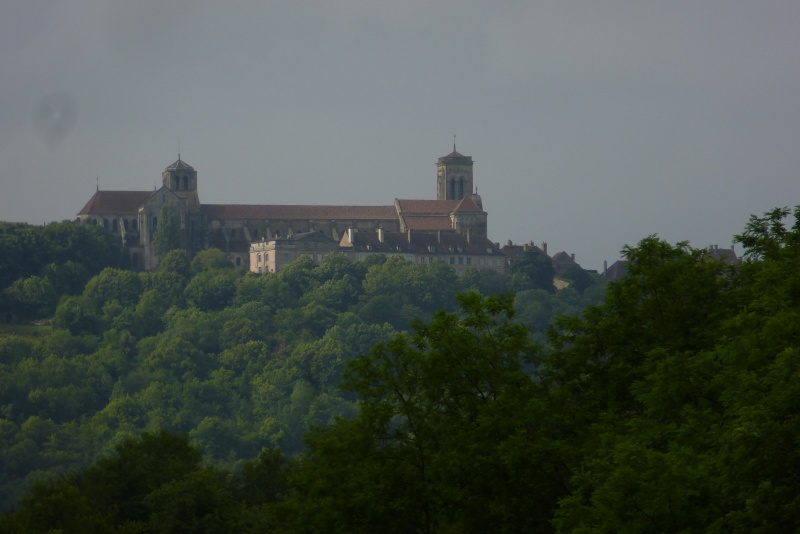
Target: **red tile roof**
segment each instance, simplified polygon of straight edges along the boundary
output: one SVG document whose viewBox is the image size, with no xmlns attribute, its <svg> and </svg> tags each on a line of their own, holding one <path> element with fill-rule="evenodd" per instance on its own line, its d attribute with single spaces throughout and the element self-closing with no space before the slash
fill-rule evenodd
<svg viewBox="0 0 800 534">
<path fill-rule="evenodd" d="M 201 208 L 209 219 L 232 219 L 321 220 L 329 219 L 334 220 L 397 220 L 397 212 L 393 206 L 341 206 L 319 205 L 271 205 L 203 204 Z"/>
<path fill-rule="evenodd" d="M 494 243 L 482 236 L 473 236 L 468 240 L 465 235 L 451 231 L 443 231 L 435 233 L 411 233 L 411 244 L 408 240 L 408 232 L 399 233 L 389 232 L 384 232 L 384 242 L 380 242 L 377 232 L 356 232 L 354 236 L 353 249 L 362 251 L 366 250 L 379 253 L 410 252 L 420 254 L 458 254 L 481 255 L 502 256 L 501 252 Z"/>
<path fill-rule="evenodd" d="M 154 194 L 150 191 L 97 191 L 77 215 L 89 215 L 120 214 L 124 213 L 135 214 L 148 198 Z"/>
<path fill-rule="evenodd" d="M 453 211 L 456 212 L 482 212 L 473 199 L 471 195 L 465 197 L 461 200 Z"/>
<path fill-rule="evenodd" d="M 403 215 L 410 214 L 420 214 L 449 215 L 456 207 L 460 201 L 452 200 L 420 200 L 396 199 L 395 203 L 398 211 Z"/>
</svg>

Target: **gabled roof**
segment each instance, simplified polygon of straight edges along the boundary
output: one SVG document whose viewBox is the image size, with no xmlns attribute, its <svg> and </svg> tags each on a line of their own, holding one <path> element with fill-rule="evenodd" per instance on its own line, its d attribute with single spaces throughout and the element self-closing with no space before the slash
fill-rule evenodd
<svg viewBox="0 0 800 534">
<path fill-rule="evenodd" d="M 628 262 L 624 260 L 618 260 L 604 271 L 603 275 L 605 279 L 610 281 L 619 279 L 626 275 L 628 271 Z"/>
<path fill-rule="evenodd" d="M 201 208 L 209 219 L 253 219 L 316 220 L 397 220 L 396 210 L 391 206 L 341 206 L 319 205 L 251 205 L 229 204 L 203 204 Z"/>
<path fill-rule="evenodd" d="M 409 242 L 409 232 L 393 232 L 383 231 L 383 242 L 379 237 L 378 232 L 353 232 L 353 242 L 349 242 L 349 235 L 343 236 L 341 243 L 348 242 L 355 251 L 366 251 L 378 253 L 404 253 L 450 255 L 482 255 L 501 256 L 502 254 L 496 245 L 487 238 L 480 236 L 472 236 L 468 239 L 465 235 L 452 231 L 411 233 Z"/>
<path fill-rule="evenodd" d="M 278 240 L 285 240 L 297 242 L 319 242 L 334 243 L 335 241 L 331 238 L 327 236 L 322 232 L 317 230 L 308 232 L 296 233 L 285 238 L 275 239 Z"/>
<path fill-rule="evenodd" d="M 465 156 L 455 150 L 454 149 L 451 153 L 445 156 L 439 158 L 438 157 L 439 161 L 450 159 L 462 159 L 471 161 L 473 159 L 469 156 Z"/>
<path fill-rule="evenodd" d="M 449 216 L 451 212 L 455 209 L 459 202 L 455 200 L 425 200 L 403 199 L 396 199 L 395 202 L 398 212 L 404 215 L 440 215 Z"/>
<path fill-rule="evenodd" d="M 470 194 L 461 199 L 457 206 L 454 208 L 453 212 L 482 212 L 482 209 L 478 206 Z"/>
<path fill-rule="evenodd" d="M 457 206 L 459 202 L 454 200 L 421 200 L 395 199 L 395 205 L 397 212 L 402 224 L 402 229 L 423 230 L 433 231 L 438 230 L 448 230 L 452 229 L 452 222 L 449 216 Z"/>
<path fill-rule="evenodd" d="M 562 272 L 568 268 L 574 266 L 580 267 L 580 265 L 575 261 L 574 256 L 564 251 L 560 251 L 553 255 L 551 259 L 557 272 Z"/>
<path fill-rule="evenodd" d="M 710 247 L 706 251 L 707 255 L 713 259 L 722 261 L 728 265 L 740 263 L 740 260 L 737 255 L 732 246 L 729 248 L 720 248 L 715 245 Z"/>
<path fill-rule="evenodd" d="M 97 191 L 77 215 L 91 215 L 136 214 L 138 210 L 145 202 L 149 198 L 154 194 L 152 191 Z"/>
</svg>

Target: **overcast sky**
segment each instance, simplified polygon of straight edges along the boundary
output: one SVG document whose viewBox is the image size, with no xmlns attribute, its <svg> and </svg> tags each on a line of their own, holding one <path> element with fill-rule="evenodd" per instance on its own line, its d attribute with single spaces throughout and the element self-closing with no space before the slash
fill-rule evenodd
<svg viewBox="0 0 800 534">
<path fill-rule="evenodd" d="M 73 218 L 97 188 L 113 190 L 150 190 L 177 155 L 197 169 L 200 199 L 205 203 L 390 205 L 397 198 L 435 198 L 435 160 L 451 152 L 455 133 L 458 151 L 475 159 L 475 181 L 489 217 L 489 237 L 496 242 L 547 242 L 550 254 L 566 249 L 584 268 L 597 269 L 619 258 L 621 248 L 654 233 L 671 242 L 687 240 L 695 247 L 729 246 L 752 214 L 798 203 L 800 151 L 800 1 L 571 1 L 333 0 L 207 2 L 194 0 L 4 0 L 0 8 L 0 220 L 37 223 Z"/>
</svg>

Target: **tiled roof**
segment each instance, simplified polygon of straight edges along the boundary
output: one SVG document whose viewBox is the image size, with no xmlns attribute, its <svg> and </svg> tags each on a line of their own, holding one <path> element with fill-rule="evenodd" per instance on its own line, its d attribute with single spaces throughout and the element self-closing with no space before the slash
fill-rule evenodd
<svg viewBox="0 0 800 534">
<path fill-rule="evenodd" d="M 315 242 L 334 243 L 333 239 L 327 236 L 321 231 L 316 231 L 297 233 L 285 238 L 281 238 L 282 241 L 305 242 Z"/>
<path fill-rule="evenodd" d="M 627 261 L 623 260 L 619 260 L 607 268 L 603 274 L 606 280 L 617 280 L 621 278 L 627 274 L 628 270 L 627 265 Z"/>
<path fill-rule="evenodd" d="M 439 160 L 454 158 L 462 158 L 471 159 L 471 157 L 469 156 L 465 156 L 455 150 L 446 156 L 440 157 Z"/>
<path fill-rule="evenodd" d="M 720 260 L 727 264 L 734 264 L 739 263 L 739 259 L 736 253 L 733 248 L 720 248 L 716 245 L 708 248 L 707 251 L 708 256 L 716 260 Z"/>
<path fill-rule="evenodd" d="M 563 264 L 575 263 L 575 262 L 571 255 L 564 251 L 560 251 L 552 256 L 552 261 Z"/>
<path fill-rule="evenodd" d="M 459 201 L 453 200 L 420 200 L 396 199 L 395 203 L 399 212 L 404 215 L 411 214 L 428 214 L 449 215 L 458 205 Z"/>
<path fill-rule="evenodd" d="M 179 157 L 177 161 L 168 166 L 165 170 L 194 170 L 194 168 L 183 161 Z"/>
<path fill-rule="evenodd" d="M 232 219 L 321 220 L 397 220 L 397 212 L 393 206 L 337 206 L 315 205 L 250 205 L 228 204 L 203 204 L 201 208 L 209 219 Z"/>
<path fill-rule="evenodd" d="M 411 233 L 411 242 L 409 243 L 408 232 L 384 232 L 384 242 L 379 241 L 377 232 L 355 232 L 354 237 L 353 248 L 362 251 L 366 250 L 378 253 L 386 253 L 407 252 L 421 254 L 460 254 L 501 256 L 502 254 L 495 244 L 485 237 L 472 235 L 469 241 L 465 235 L 451 231 L 443 231 L 434 233 Z"/>
<path fill-rule="evenodd" d="M 453 211 L 456 212 L 479 212 L 483 211 L 477 206 L 471 195 L 470 196 L 466 196 L 461 200 Z"/>
<path fill-rule="evenodd" d="M 137 214 L 139 207 L 154 193 L 150 191 L 97 191 L 77 215 L 108 214 L 124 214 L 122 213 Z"/>
</svg>

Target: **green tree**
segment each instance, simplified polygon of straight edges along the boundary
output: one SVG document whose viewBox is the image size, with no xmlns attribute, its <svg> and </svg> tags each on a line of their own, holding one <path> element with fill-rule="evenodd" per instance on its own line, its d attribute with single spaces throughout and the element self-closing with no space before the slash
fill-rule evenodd
<svg viewBox="0 0 800 534">
<path fill-rule="evenodd" d="M 215 248 L 210 248 L 196 254 L 191 263 L 191 273 L 198 274 L 210 270 L 233 268 L 233 264 L 228 259 L 224 252 Z"/>
<path fill-rule="evenodd" d="M 526 329 L 512 321 L 513 311 L 511 295 L 497 295 L 484 299 L 474 293 L 458 297 L 464 316 L 438 311 L 429 324 L 415 323 L 413 336 L 398 335 L 386 345 L 377 345 L 370 354 L 349 363 L 344 386 L 360 395 L 359 414 L 352 420 L 339 420 L 330 428 L 313 431 L 307 438 L 309 451 L 289 476 L 293 492 L 287 503 L 300 523 L 334 532 L 471 532 L 537 530 L 548 529 L 550 511 L 563 487 L 556 476 L 557 452 L 549 447 L 546 454 L 521 439 L 526 433 L 508 414 L 534 415 L 544 393 L 523 370 L 524 363 L 536 357 L 537 349 L 529 340 Z M 536 434 L 540 421 L 526 420 L 532 434 Z"/>
<path fill-rule="evenodd" d="M 76 336 L 85 335 L 100 335 L 104 327 L 100 313 L 95 303 L 90 299 L 84 296 L 68 297 L 62 300 L 56 309 L 53 322 L 54 327 L 68 330 L 71 334 Z"/>
<path fill-rule="evenodd" d="M 184 293 L 186 299 L 189 304 L 203 310 L 221 310 L 230 305 L 236 294 L 236 279 L 242 275 L 233 269 L 215 269 L 202 272 L 194 276 L 186 286 Z"/>
<path fill-rule="evenodd" d="M 159 223 L 153 236 L 153 250 L 158 257 L 162 258 L 172 251 L 181 248 L 181 227 L 180 214 L 175 206 L 166 204 L 161 207 L 158 223 Z"/>
<path fill-rule="evenodd" d="M 48 278 L 36 276 L 16 280 L 5 292 L 7 297 L 21 317 L 27 319 L 52 316 L 59 296 Z"/>
<path fill-rule="evenodd" d="M 132 271 L 110 268 L 106 268 L 90 280 L 86 285 L 83 295 L 94 302 L 100 307 L 107 303 L 115 300 L 125 307 L 137 304 L 142 291 L 142 285 L 138 274 Z"/>
<path fill-rule="evenodd" d="M 556 291 L 552 281 L 555 274 L 552 262 L 548 256 L 537 249 L 530 249 L 525 251 L 511 264 L 512 282 L 512 286 L 515 290 L 536 289 L 541 289 L 550 292 Z"/>
<path fill-rule="evenodd" d="M 590 287 L 595 283 L 600 281 L 593 277 L 589 272 L 576 265 L 571 265 L 564 270 L 560 275 L 561 278 L 569 282 L 571 287 L 578 291 L 579 293 L 583 293 L 588 288 Z"/>
</svg>

